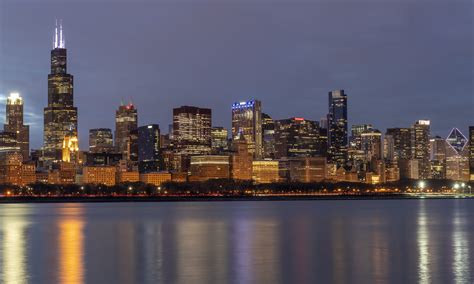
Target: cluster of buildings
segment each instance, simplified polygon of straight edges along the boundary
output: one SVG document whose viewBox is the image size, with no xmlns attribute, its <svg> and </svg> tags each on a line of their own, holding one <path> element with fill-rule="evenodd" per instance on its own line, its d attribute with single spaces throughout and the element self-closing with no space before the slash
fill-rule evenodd
<svg viewBox="0 0 474 284">
<path fill-rule="evenodd" d="M 430 120 L 418 120 L 408 127 L 390 128 L 383 133 L 370 124 L 352 125 L 349 130 L 347 113 L 348 97 L 344 90 L 336 90 L 328 93 L 328 114 L 318 121 L 298 117 L 276 119 L 263 112 L 262 102 L 254 99 L 231 104 L 232 129 L 212 125 L 212 109 L 193 106 L 183 106 L 173 109 L 173 122 L 164 133 L 158 124 L 138 125 L 138 109 L 132 103 L 120 105 L 115 114 L 115 129 L 99 128 L 89 130 L 89 148 L 86 152 L 79 149 L 77 124 L 78 110 L 74 105 L 74 91 L 73 76 L 67 73 L 67 51 L 64 44 L 62 26 L 58 25 L 56 29 L 51 58 L 51 70 L 48 76 L 48 104 L 44 111 L 44 144 L 41 149 L 29 151 L 29 127 L 23 122 L 23 100 L 19 94 L 13 92 L 7 100 L 5 129 L 0 134 L 0 183 L 23 185 L 38 182 L 57 184 L 83 183 L 113 185 L 123 182 L 143 182 L 158 186 L 167 181 L 183 182 L 225 178 L 240 180 L 251 180 L 256 183 L 269 183 L 285 181 L 308 182 L 332 181 L 361 182 L 373 184 L 397 181 L 401 179 L 450 179 L 460 181 L 474 180 L 474 127 L 470 127 L 468 139 L 456 127 L 444 138 L 430 134 Z"/>
</svg>

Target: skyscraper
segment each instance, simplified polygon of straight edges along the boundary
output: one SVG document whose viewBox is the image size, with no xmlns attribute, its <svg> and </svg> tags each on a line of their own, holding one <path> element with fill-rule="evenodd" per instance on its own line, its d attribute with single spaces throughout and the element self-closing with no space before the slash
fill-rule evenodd
<svg viewBox="0 0 474 284">
<path fill-rule="evenodd" d="M 412 131 L 412 152 L 413 158 L 419 161 L 419 179 L 427 179 L 431 177 L 430 154 L 430 120 L 417 120 L 413 126 Z"/>
<path fill-rule="evenodd" d="M 115 145 L 116 151 L 123 154 L 124 159 L 130 159 L 131 136 L 132 132 L 137 129 L 138 118 L 137 117 L 137 110 L 132 103 L 125 105 L 121 105 L 116 112 L 116 116 L 115 120 L 116 124 L 115 133 Z"/>
<path fill-rule="evenodd" d="M 209 154 L 211 150 L 211 133 L 212 113 L 211 109 L 205 108 L 200 108 L 192 106 L 181 106 L 181 107 L 173 109 L 173 144 L 178 154 L 187 155 L 192 155 Z"/>
<path fill-rule="evenodd" d="M 155 124 L 150 124 L 138 128 L 138 157 L 139 165 L 138 165 L 140 173 L 155 172 L 159 171 L 161 168 L 160 141 L 160 130 L 159 125 Z"/>
<path fill-rule="evenodd" d="M 438 136 L 430 138 L 430 156 L 431 178 L 434 179 L 446 179 L 446 159 L 447 149 L 448 145 L 444 139 Z"/>
<path fill-rule="evenodd" d="M 71 133 L 77 138 L 77 109 L 74 105 L 73 90 L 73 76 L 67 73 L 67 51 L 65 47 L 65 43 L 61 21 L 58 27 L 56 24 L 53 46 L 51 53 L 51 72 L 48 76 L 48 104 L 44 111 L 44 140 L 43 157 L 45 161 L 57 161 L 62 159 L 62 149 L 64 137 Z"/>
<path fill-rule="evenodd" d="M 255 158 L 261 158 L 263 153 L 262 132 L 262 109 L 261 102 L 257 100 L 252 100 L 245 102 L 240 102 L 232 104 L 232 138 L 236 140 L 240 133 L 244 135 L 246 141 L 247 141 L 250 153 L 252 153 Z"/>
<path fill-rule="evenodd" d="M 262 132 L 263 154 L 263 158 L 274 158 L 275 154 L 275 125 L 274 121 L 268 114 L 262 113 Z"/>
<path fill-rule="evenodd" d="M 298 117 L 275 121 L 275 158 L 279 159 L 285 157 L 313 157 L 320 154 L 319 143 L 319 126 L 317 122 Z"/>
<path fill-rule="evenodd" d="M 344 92 L 344 90 L 337 90 L 329 92 L 329 102 L 328 125 L 328 162 L 337 164 L 339 166 L 344 166 L 347 160 L 348 134 L 347 100 L 347 96 Z"/>
<path fill-rule="evenodd" d="M 407 160 L 411 159 L 412 155 L 411 142 L 412 144 L 411 137 L 411 128 L 388 128 L 386 132 L 385 137 L 390 136 L 393 141 L 387 144 L 386 152 L 392 152 L 393 157 L 388 157 L 395 161 L 399 161 L 400 159 Z M 388 147 L 393 147 L 393 150 Z"/>
<path fill-rule="evenodd" d="M 361 150 L 364 151 L 366 162 L 370 162 L 374 160 L 381 160 L 383 155 L 382 154 L 382 135 L 380 131 L 376 129 L 367 129 L 360 134 L 360 138 Z"/>
<path fill-rule="evenodd" d="M 352 124 L 351 129 L 350 146 L 356 149 L 361 149 L 361 134 L 364 132 L 373 128 L 371 124 L 359 124 L 357 125 L 353 125 Z"/>
<path fill-rule="evenodd" d="M 468 139 L 463 135 L 459 129 L 453 128 L 446 139 L 446 144 L 448 145 L 446 148 L 446 178 L 448 179 L 462 181 L 470 181 L 469 155 L 469 150 L 465 147 L 468 143 Z"/>
<path fill-rule="evenodd" d="M 228 150 L 228 131 L 226 128 L 222 127 L 212 127 L 211 130 L 211 152 L 214 154 L 222 154 L 223 152 Z"/>
<path fill-rule="evenodd" d="M 23 100 L 18 93 L 11 93 L 7 99 L 6 110 L 6 123 L 4 126 L 4 131 L 14 133 L 17 142 L 17 146 L 20 147 L 24 162 L 29 159 L 29 126 L 24 124 Z"/>
<path fill-rule="evenodd" d="M 95 129 L 90 129 L 89 132 L 89 152 L 94 153 L 108 153 L 113 152 L 113 139 L 112 130 L 107 128 L 99 128 Z"/>
</svg>

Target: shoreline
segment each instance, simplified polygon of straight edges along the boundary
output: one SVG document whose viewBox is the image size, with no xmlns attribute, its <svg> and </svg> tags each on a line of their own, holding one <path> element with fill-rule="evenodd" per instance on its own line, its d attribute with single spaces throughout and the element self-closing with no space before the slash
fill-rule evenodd
<svg viewBox="0 0 474 284">
<path fill-rule="evenodd" d="M 111 196 L 89 197 L 68 196 L 52 197 L 15 196 L 13 197 L 0 197 L 0 204 L 31 203 L 88 203 L 143 202 L 214 202 L 237 201 L 318 201 L 339 200 L 343 201 L 348 200 L 401 200 L 424 199 L 474 199 L 474 196 L 460 195 L 420 195 L 398 194 L 387 194 L 381 195 L 367 194 L 365 195 L 329 195 L 325 196 L 309 195 L 280 196 L 276 195 L 260 196 Z"/>
</svg>

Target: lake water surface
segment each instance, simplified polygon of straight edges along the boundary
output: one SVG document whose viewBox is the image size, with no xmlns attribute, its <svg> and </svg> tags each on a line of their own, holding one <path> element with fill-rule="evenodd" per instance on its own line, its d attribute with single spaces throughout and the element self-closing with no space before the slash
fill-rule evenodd
<svg viewBox="0 0 474 284">
<path fill-rule="evenodd" d="M 6 204 L 0 205 L 0 283 L 409 283 L 474 283 L 474 200 L 446 200 L 392 200 L 278 201 L 123 203 Z"/>
</svg>

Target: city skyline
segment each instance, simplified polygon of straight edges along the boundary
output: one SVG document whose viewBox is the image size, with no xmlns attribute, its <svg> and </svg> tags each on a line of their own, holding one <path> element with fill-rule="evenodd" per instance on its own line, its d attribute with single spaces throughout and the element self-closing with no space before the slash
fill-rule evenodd
<svg viewBox="0 0 474 284">
<path fill-rule="evenodd" d="M 114 28 L 120 9 L 115 10 L 110 23 L 100 26 L 91 34 L 93 45 L 85 44 L 83 34 L 78 31 L 83 28 L 86 34 L 91 31 L 90 23 L 85 23 L 72 13 L 70 8 L 60 5 L 49 11 L 40 13 L 30 21 L 23 20 L 22 32 L 36 32 L 35 36 L 18 38 L 13 32 L 20 27 L 10 27 L 17 19 L 11 19 L 11 15 L 4 15 L 6 20 L 0 27 L 2 46 L 0 61 L 5 62 L 0 72 L 0 93 L 2 105 L 10 92 L 18 91 L 24 99 L 26 125 L 31 125 L 31 148 L 42 147 L 42 108 L 46 105 L 47 89 L 45 81 L 55 17 L 62 16 L 68 51 L 68 71 L 75 76 L 75 103 L 79 110 L 79 140 L 81 149 L 86 149 L 88 142 L 88 130 L 92 128 L 114 128 L 114 112 L 122 100 L 132 99 L 137 107 L 139 115 L 139 126 L 154 123 L 166 130 L 172 119 L 172 109 L 184 105 L 192 105 L 213 110 L 213 126 L 223 126 L 229 130 L 231 124 L 230 107 L 233 102 L 254 98 L 262 101 L 262 111 L 275 119 L 286 119 L 292 117 L 303 117 L 313 120 L 318 120 L 327 114 L 326 95 L 329 90 L 344 89 L 349 94 L 348 125 L 368 123 L 381 130 L 392 127 L 410 127 L 413 122 L 419 119 L 430 119 L 432 124 L 431 134 L 446 138 L 452 128 L 457 127 L 467 136 L 467 126 L 472 124 L 470 112 L 472 107 L 472 72 L 469 68 L 472 64 L 472 43 L 465 43 L 463 47 L 440 47 L 439 51 L 471 56 L 462 61 L 438 65 L 443 68 L 432 76 L 420 74 L 409 80 L 418 82 L 397 96 L 393 94 L 397 88 L 392 89 L 390 84 L 401 84 L 401 79 L 389 74 L 375 76 L 373 71 L 363 75 L 361 80 L 345 78 L 349 62 L 338 62 L 340 68 L 334 68 L 328 61 L 335 59 L 334 54 L 327 55 L 326 63 L 319 65 L 321 76 L 313 76 L 311 69 L 318 64 L 313 57 L 320 57 L 318 48 L 297 54 L 298 59 L 270 55 L 246 66 L 250 69 L 263 70 L 262 63 L 266 63 L 268 67 L 282 64 L 282 60 L 291 66 L 303 59 L 312 61 L 301 68 L 293 68 L 294 72 L 276 76 L 274 81 L 268 79 L 275 71 L 258 74 L 250 72 L 253 77 L 242 79 L 243 69 L 236 73 L 236 78 L 231 71 L 216 75 L 217 70 L 228 71 L 245 66 L 226 64 L 218 64 L 211 60 L 207 65 L 211 74 L 203 75 L 201 70 L 195 70 L 195 63 L 207 63 L 190 56 L 204 47 L 186 46 L 187 40 L 200 41 L 185 33 L 171 36 L 169 41 L 162 37 L 160 44 L 156 42 L 158 35 L 144 32 L 148 37 L 136 34 L 142 41 L 140 54 L 121 57 L 120 46 L 113 46 L 120 51 L 104 57 L 105 49 L 120 38 L 121 24 Z M 178 54 L 170 53 L 172 59 L 160 63 L 154 55 L 164 60 L 158 49 L 155 55 L 154 47 L 169 51 L 179 38 L 184 41 L 179 50 L 191 61 L 190 80 L 182 79 L 178 89 L 164 83 L 168 91 L 163 91 L 161 80 L 144 84 L 143 80 L 123 80 L 125 75 L 134 79 L 139 70 L 157 69 L 152 74 L 159 74 L 170 79 L 181 66 L 172 64 Z M 463 16 L 460 6 L 456 8 L 460 18 L 453 23 L 459 28 L 456 34 L 449 34 L 459 40 L 471 31 L 461 28 L 470 25 Z M 425 35 L 413 40 L 413 53 L 420 55 L 425 50 L 416 45 L 424 39 L 438 40 L 445 35 L 442 30 L 436 30 L 436 35 Z M 337 28 L 333 33 L 322 37 L 329 45 L 347 37 L 347 32 Z M 126 21 L 130 26 L 127 33 L 153 20 L 150 14 L 146 13 L 136 21 Z M 256 45 L 254 49 L 245 44 L 245 49 L 250 58 L 263 54 L 263 47 Z M 413 76 L 405 58 L 398 66 L 385 66 L 389 72 L 394 68 L 406 71 Z M 366 53 L 360 62 L 352 63 L 353 68 L 362 68 L 374 58 Z M 456 75 L 453 82 L 443 81 L 440 88 L 439 75 L 452 72 Z M 273 27 L 263 17 L 261 31 L 279 31 L 278 27 Z M 430 15 L 440 15 L 445 21 L 452 18 L 429 6 Z M 222 31 L 214 31 L 208 40 L 213 43 L 219 42 Z M 376 91 L 367 89 L 370 84 L 381 84 L 380 78 L 387 88 Z M 143 58 L 151 56 L 151 64 L 140 60 L 136 62 L 121 62 L 127 60 Z M 300 43 L 286 43 L 285 50 L 294 50 Z M 243 16 L 251 17 L 252 6 L 241 11 Z M 402 27 L 382 20 L 382 24 L 389 25 L 399 32 Z M 437 86 L 436 92 L 427 91 L 419 92 L 419 88 L 433 88 Z M 104 62 L 119 61 L 110 65 L 97 61 L 100 54 Z M 0 107 L 0 120 L 4 123 L 4 107 Z M 14 3 L 3 4 L 11 10 L 16 11 Z M 198 85 L 192 75 L 205 78 Z M 301 79 L 312 81 L 308 84 L 294 84 Z M 425 62 L 417 62 L 422 69 L 431 65 Z M 124 63 L 122 71 L 114 70 L 120 62 Z M 345 59 L 349 58 L 342 47 L 339 51 Z M 382 34 L 378 39 L 383 42 L 390 39 Z M 133 10 L 134 14 L 144 9 L 141 5 Z M 361 41 L 354 41 L 354 48 L 360 48 Z M 335 80 L 323 80 L 324 76 L 338 78 Z M 236 48 L 223 42 L 223 48 Z M 56 16 L 38 16 L 55 12 Z M 334 12 L 334 8 L 330 5 L 324 8 Z M 234 78 L 243 84 L 230 83 Z M 244 39 L 256 34 L 240 35 Z M 102 84 L 111 80 L 116 84 Z M 368 23 L 359 23 L 361 29 Z M 324 27 L 315 27 L 320 33 Z M 404 115 L 391 116 L 402 111 Z M 200 18 L 204 11 L 198 10 Z M 382 10 L 377 16 L 386 13 Z M 275 46 L 279 52 L 282 47 Z M 96 36 L 99 31 L 102 37 Z M 428 57 L 436 55 L 436 51 Z"/>
</svg>

